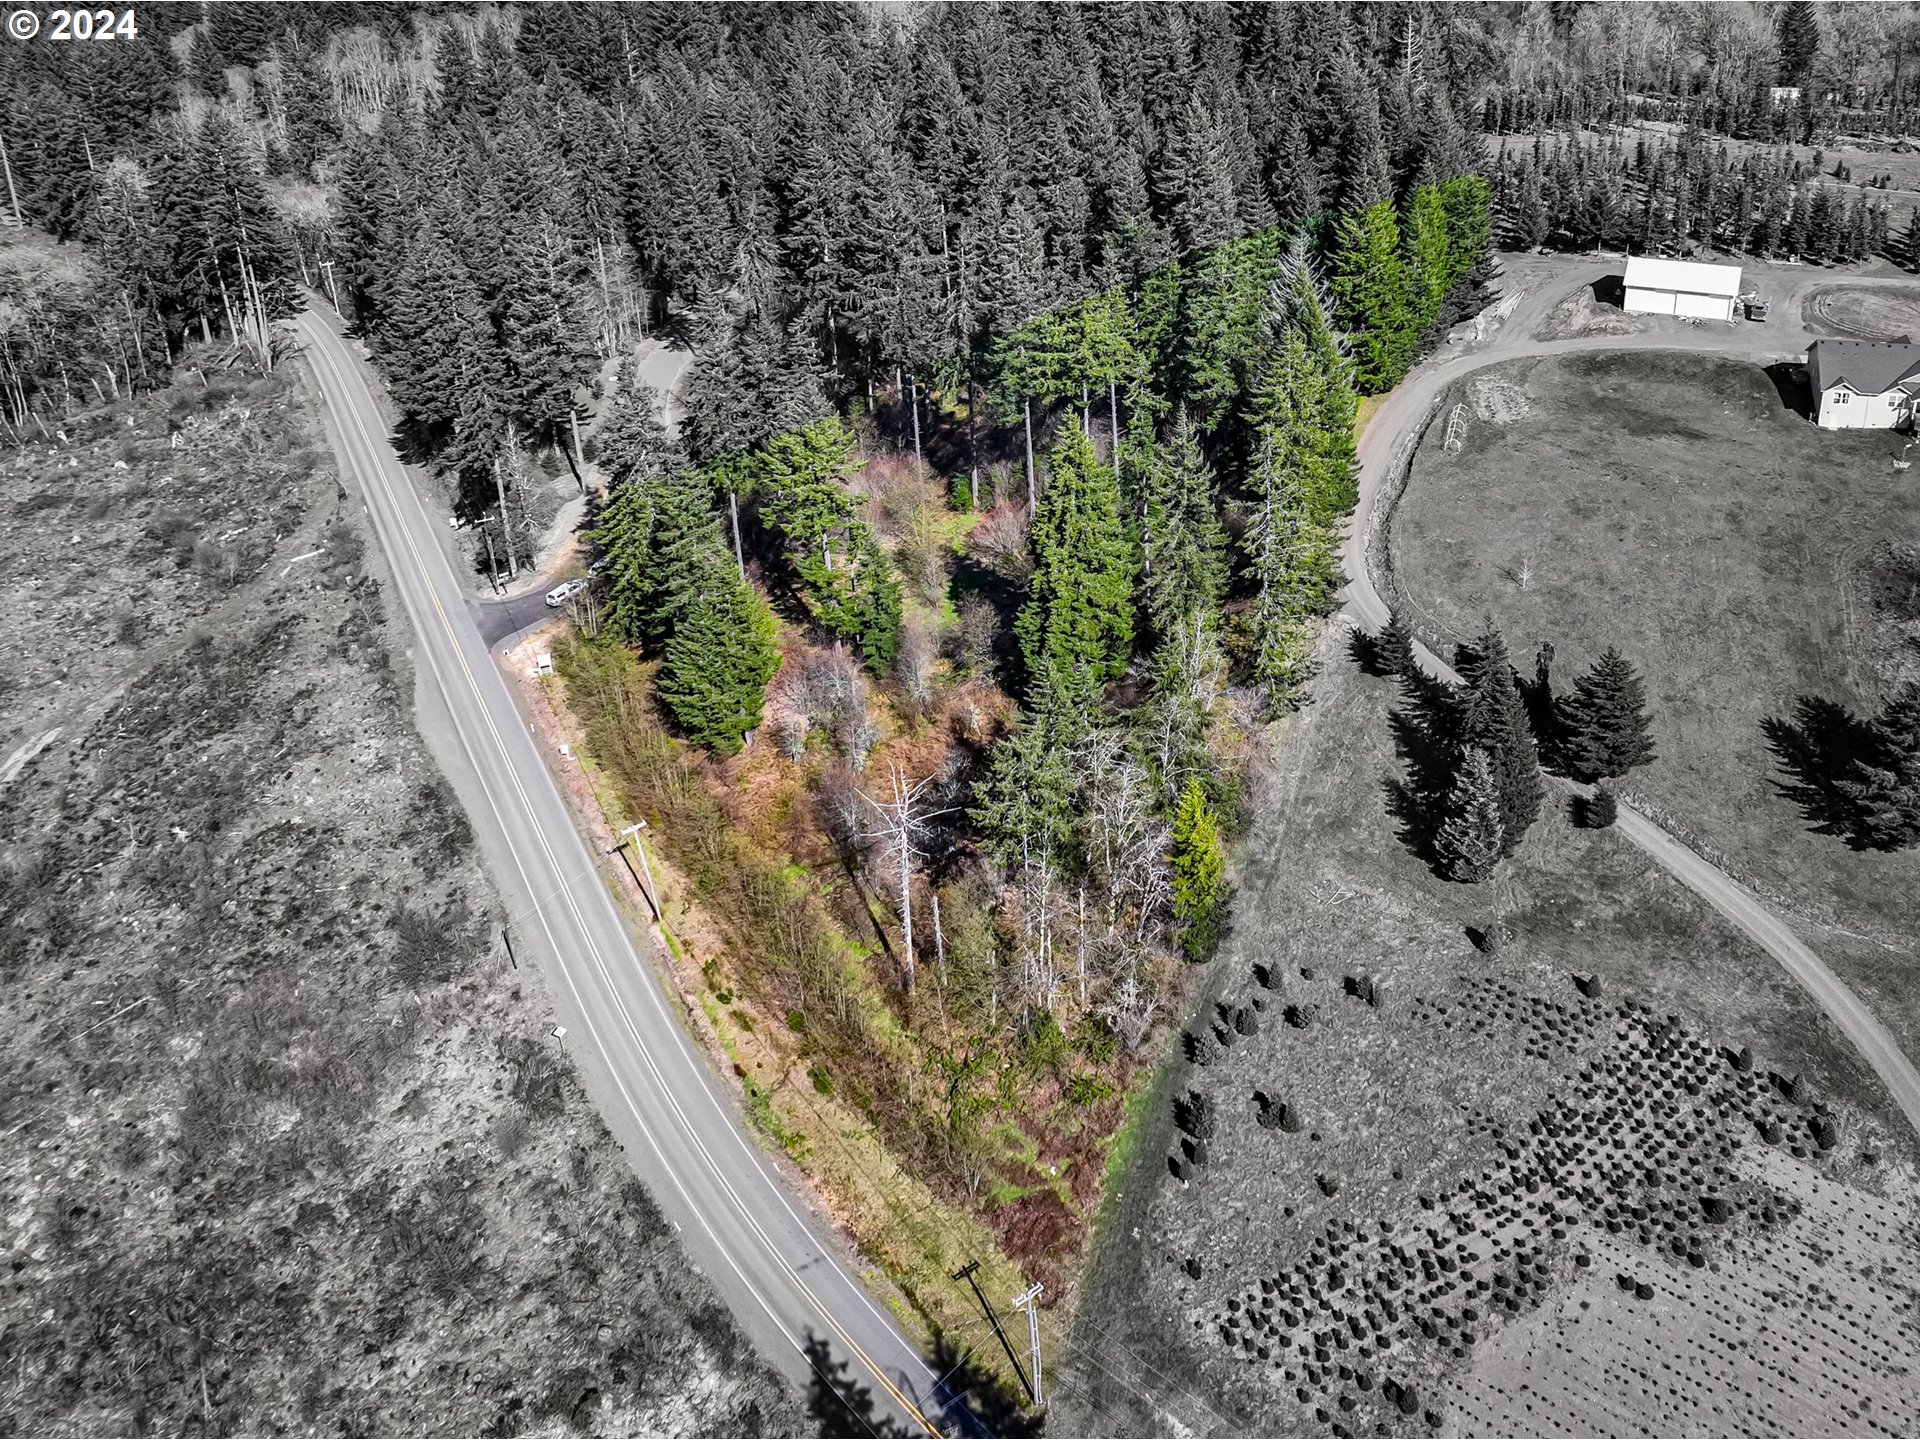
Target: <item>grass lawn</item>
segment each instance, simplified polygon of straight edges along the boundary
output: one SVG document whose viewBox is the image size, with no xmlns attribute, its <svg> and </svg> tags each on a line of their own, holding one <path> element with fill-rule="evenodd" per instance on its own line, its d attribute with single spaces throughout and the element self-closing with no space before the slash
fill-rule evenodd
<svg viewBox="0 0 1920 1440">
<path fill-rule="evenodd" d="M 1525 670 L 1540 640 L 1556 645 L 1555 683 L 1563 690 L 1606 644 L 1616 644 L 1647 676 L 1660 759 L 1632 776 L 1626 789 L 1702 850 L 1781 903 L 1816 950 L 1873 1005 L 1911 1054 L 1920 1054 L 1920 1000 L 1913 938 L 1920 933 L 1920 852 L 1855 851 L 1785 795 L 1766 724 L 1794 718 L 1801 697 L 1819 697 L 1863 714 L 1899 679 L 1920 671 L 1910 584 L 1920 545 L 1920 471 L 1895 472 L 1890 459 L 1901 443 L 1887 432 L 1823 432 L 1784 407 L 1769 374 L 1749 365 L 1691 356 L 1636 354 L 1515 362 L 1464 381 L 1441 413 L 1462 402 L 1470 415 L 1460 451 L 1448 454 L 1437 423 L 1420 449 L 1391 529 L 1392 568 L 1427 640 L 1447 649 L 1492 614 Z"/>
<path fill-rule="evenodd" d="M 1242 853 L 1232 937 L 1212 968 L 1189 1031 L 1203 1029 L 1216 1004 L 1266 1003 L 1259 1026 L 1205 1066 L 1176 1062 L 1137 1137 L 1137 1160 L 1114 1183 L 1067 1360 L 1052 1371 L 1055 1414 L 1069 1433 L 1317 1433 L 1339 1387 L 1331 1378 L 1286 1380 L 1282 1366 L 1299 1366 L 1301 1339 L 1270 1361 L 1224 1348 L 1210 1328 L 1223 1305 L 1267 1277 L 1324 1269 L 1328 1230 L 1359 1239 L 1388 1231 L 1414 1246 L 1509 1161 L 1499 1135 L 1525 1136 L 1535 1115 L 1560 1115 L 1606 1088 L 1590 1067 L 1618 1064 L 1635 1024 L 1610 1008 L 1634 999 L 1708 1045 L 1753 1047 L 1757 1072 L 1801 1073 L 1845 1116 L 1857 1101 L 1881 1121 L 1859 1131 L 1904 1160 L 1912 1143 L 1875 1078 L 1788 977 L 1684 888 L 1613 834 L 1579 829 L 1553 804 L 1495 883 L 1474 888 L 1441 880 L 1397 842 L 1383 787 L 1401 772 L 1388 723 L 1395 687 L 1361 672 L 1334 634 L 1310 705 L 1295 718 L 1269 781 L 1253 798 L 1254 826 Z M 1464 1361 L 1417 1338 L 1339 1361 L 1384 1376 L 1415 1377 L 1448 1434 Z M 1191 1088 L 1207 1093 L 1220 1115 L 1209 1162 L 1184 1186 L 1169 1175 L 1168 1155 L 1180 1153 L 1169 1100 Z M 1630 1138 L 1633 1155 L 1692 1154 L 1693 1142 L 1651 1118 Z M 1284 1101 L 1304 1118 L 1298 1134 L 1262 1128 L 1255 1121 L 1256 1091 Z M 1515 936 L 1497 958 L 1479 953 L 1466 936 L 1498 909 Z M 1338 1302 L 1378 1306 L 1365 1260 L 1350 1268 Z M 1362 1393 L 1353 1433 L 1401 1423 Z M 1655 1397 L 1635 1401 L 1635 1429 L 1661 1434 L 1664 1413 Z M 1352 996 L 1344 980 L 1364 974 L 1381 980 L 1378 1007 Z M 1576 1013 L 1601 1017 L 1572 1040 L 1553 1027 Z M 1602 1003 L 1583 1002 L 1573 974 L 1600 976 Z M 1584 1244 L 1598 1222 L 1576 1207 L 1573 1240 Z M 1881 1168 L 1829 1172 L 1877 1186 Z M 1285 1016 L 1290 1006 L 1315 1009 L 1304 1029 Z M 1127 1377 L 1153 1377 L 1150 1401 Z M 1508 1335 L 1498 1327 L 1478 1338 L 1490 1348 Z M 1275 989 L 1256 982 L 1254 965 L 1266 967 Z M 1743 1134 L 1737 1110 L 1724 1135 Z M 1421 1196 L 1457 1197 L 1430 1209 Z"/>
</svg>

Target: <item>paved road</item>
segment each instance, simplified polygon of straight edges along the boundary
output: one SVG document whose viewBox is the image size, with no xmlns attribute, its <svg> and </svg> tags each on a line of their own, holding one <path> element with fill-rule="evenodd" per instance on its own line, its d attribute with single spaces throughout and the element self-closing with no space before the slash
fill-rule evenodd
<svg viewBox="0 0 1920 1440">
<path fill-rule="evenodd" d="M 569 1049 L 600 1112 L 687 1248 L 761 1352 L 799 1384 L 807 1377 L 800 1347 L 810 1333 L 825 1337 L 887 1409 L 911 1427 L 938 1434 L 927 1414 L 935 1377 L 855 1277 L 845 1249 L 785 1186 L 745 1133 L 738 1110 L 720 1094 L 687 1037 L 654 968 L 637 948 L 478 632 L 450 557 L 444 520 L 424 503 L 388 441 L 364 365 L 330 316 L 308 311 L 293 324 L 326 406 L 329 435 L 344 474 L 364 497 L 412 628 L 422 731 L 466 806 L 490 869 L 511 911 L 522 954 L 531 951 L 544 972 Z"/>
<path fill-rule="evenodd" d="M 1649 350 L 1703 353 L 1757 361 L 1800 358 L 1813 335 L 1800 327 L 1797 304 L 1763 324 L 1712 325 L 1684 331 L 1557 340 L 1533 340 L 1530 330 L 1574 288 L 1619 270 L 1619 261 L 1580 263 L 1524 300 L 1486 349 L 1424 364 L 1385 399 L 1359 441 L 1360 499 L 1342 550 L 1345 614 L 1369 631 L 1385 623 L 1388 608 L 1375 589 L 1368 563 L 1369 548 L 1380 531 L 1381 501 L 1446 389 L 1473 371 L 1514 359 L 1596 351 Z M 1871 1065 L 1916 1131 L 1920 1131 L 1920 1074 L 1879 1020 L 1789 927 L 1750 891 L 1622 801 L 1619 807 L 1618 832 L 1710 904 L 1771 956 L 1805 989 Z M 1421 664 L 1432 673 L 1458 684 L 1458 674 L 1422 646 Z M 1822 283 L 1845 282 L 1845 276 L 1829 276 Z"/>
</svg>

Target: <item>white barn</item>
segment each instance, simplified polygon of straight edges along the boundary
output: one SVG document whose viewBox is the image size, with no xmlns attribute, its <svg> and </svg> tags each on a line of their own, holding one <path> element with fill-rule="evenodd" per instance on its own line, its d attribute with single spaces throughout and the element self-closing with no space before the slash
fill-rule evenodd
<svg viewBox="0 0 1920 1440">
<path fill-rule="evenodd" d="M 1904 341 L 1861 341 L 1821 338 L 1809 345 L 1807 366 L 1816 423 L 1823 428 L 1900 428 L 1914 419 L 1915 392 L 1920 390 L 1920 346 Z"/>
<path fill-rule="evenodd" d="M 1735 302 L 1741 290 L 1741 267 L 1631 255 L 1626 262 L 1624 306 L 1625 311 L 1732 321 Z"/>
</svg>

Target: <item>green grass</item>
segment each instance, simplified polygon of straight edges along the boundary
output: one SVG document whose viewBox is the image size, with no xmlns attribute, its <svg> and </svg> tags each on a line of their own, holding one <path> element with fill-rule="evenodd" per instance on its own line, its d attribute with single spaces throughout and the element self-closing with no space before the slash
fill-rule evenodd
<svg viewBox="0 0 1920 1440">
<path fill-rule="evenodd" d="M 1920 853 L 1855 852 L 1839 837 L 1815 833 L 1798 805 L 1778 793 L 1779 770 L 1763 725 L 1792 717 L 1799 697 L 1816 695 L 1865 713 L 1915 657 L 1869 603 L 1869 571 L 1886 544 L 1920 544 L 1920 481 L 1890 464 L 1901 442 L 1887 432 L 1823 432 L 1783 407 L 1773 384 L 1759 367 L 1689 355 L 1578 356 L 1506 366 L 1464 383 L 1443 408 L 1484 395 L 1487 380 L 1519 388 L 1531 408 L 1509 424 L 1470 418 L 1460 452 L 1446 453 L 1438 423 L 1419 452 L 1392 527 L 1394 567 L 1430 642 L 1465 638 L 1491 613 L 1526 671 L 1539 640 L 1554 642 L 1556 684 L 1563 690 L 1606 644 L 1617 645 L 1646 675 L 1660 759 L 1632 776 L 1626 788 L 1684 837 L 1789 910 L 1816 949 L 1865 994 L 1911 1053 L 1920 1053 L 1920 988 L 1914 987 L 1912 937 L 1920 931 Z M 1530 558 L 1531 574 L 1524 590 L 1515 575 Z"/>
</svg>

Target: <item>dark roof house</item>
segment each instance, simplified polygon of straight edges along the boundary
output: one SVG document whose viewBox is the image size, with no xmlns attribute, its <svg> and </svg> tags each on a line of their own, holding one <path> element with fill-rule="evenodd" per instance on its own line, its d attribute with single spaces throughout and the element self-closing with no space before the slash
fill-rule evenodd
<svg viewBox="0 0 1920 1440">
<path fill-rule="evenodd" d="M 1808 347 L 1808 375 L 1814 401 L 1816 422 L 1826 428 L 1886 428 L 1910 423 L 1913 416 L 1913 395 L 1920 390 L 1920 346 L 1908 341 L 1866 341 L 1820 338 Z"/>
</svg>

